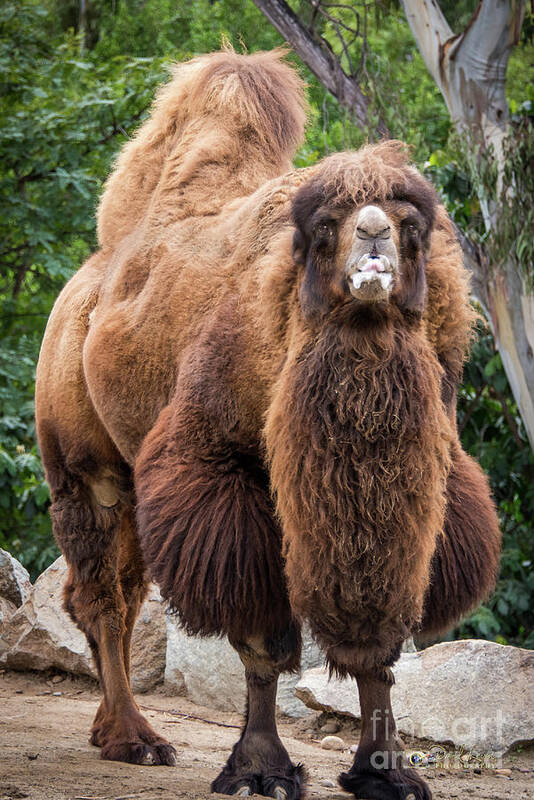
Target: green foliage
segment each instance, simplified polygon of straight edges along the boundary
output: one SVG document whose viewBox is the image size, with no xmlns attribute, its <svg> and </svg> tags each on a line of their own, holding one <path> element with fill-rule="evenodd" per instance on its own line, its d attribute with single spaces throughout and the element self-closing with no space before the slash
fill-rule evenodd
<svg viewBox="0 0 534 800">
<path fill-rule="evenodd" d="M 96 245 L 94 207 L 116 151 L 146 114 L 156 85 L 165 79 L 165 64 L 218 48 L 224 36 L 237 49 L 273 48 L 283 42 L 250 0 L 91 0 L 81 26 L 79 0 L 8 0 L 0 8 L 0 329 L 0 545 L 12 551 L 36 576 L 56 555 L 47 512 L 49 498 L 36 448 L 33 415 L 34 368 L 46 319 L 62 285 Z M 482 330 L 460 392 L 459 417 L 465 447 L 479 459 L 491 478 L 503 526 L 505 547 L 496 595 L 464 623 L 458 633 L 534 647 L 534 586 L 533 569 L 534 468 L 532 456 L 498 356 L 488 333 Z M 352 56 L 371 101 L 371 123 L 381 117 L 392 135 L 413 145 L 415 158 L 436 183 L 455 221 L 484 237 L 485 233 L 473 175 L 451 137 L 448 111 L 419 54 L 397 3 L 383 1 L 376 16 L 363 2 L 353 4 L 365 16 L 366 43 L 356 40 Z M 311 117 L 305 143 L 296 157 L 297 166 L 309 165 L 331 151 L 360 146 L 367 138 L 376 139 L 375 130 L 360 131 L 304 67 L 298 65 L 309 86 Z M 534 99 L 524 79 L 525 65 L 532 62 L 532 40 L 526 40 L 510 62 L 508 95 L 512 111 L 520 115 L 522 102 Z M 441 3 L 452 27 L 460 30 L 475 5 L 475 0 Z M 333 29 L 325 24 L 323 34 L 337 47 Z"/>
<path fill-rule="evenodd" d="M 36 577 L 59 553 L 52 540 L 48 514 L 49 494 L 35 445 L 34 412 L 32 399 L 35 356 L 33 342 L 24 337 L 19 341 L 16 351 L 3 345 L 0 349 L 0 404 L 2 411 L 0 422 L 0 546 L 15 553 L 32 572 L 32 577 Z"/>
<path fill-rule="evenodd" d="M 70 33 L 55 34 L 53 15 L 35 0 L 1 5 L 0 9 L 0 333 L 0 545 L 8 548 L 29 568 L 34 578 L 56 556 L 47 509 L 49 498 L 36 448 L 33 415 L 34 369 L 47 316 L 60 289 L 95 245 L 94 207 L 114 153 L 147 110 L 155 86 L 165 75 L 157 59 L 133 59 L 119 54 L 99 62 L 90 54 L 80 55 L 80 40 Z"/>
<path fill-rule="evenodd" d="M 458 420 L 464 446 L 479 462 L 490 477 L 503 531 L 503 549 L 500 574 L 496 591 L 489 602 L 464 622 L 459 631 L 461 636 L 476 636 L 534 648 L 534 538 L 533 531 L 534 509 L 534 455 L 530 447 L 516 406 L 510 392 L 499 354 L 495 352 L 492 338 L 487 330 L 481 329 L 471 360 L 464 371 L 464 381 L 459 395 Z"/>
<path fill-rule="evenodd" d="M 413 147 L 415 159 L 420 163 L 425 161 L 429 153 L 446 145 L 451 123 L 440 92 L 427 70 L 404 18 L 391 13 L 386 22 L 368 33 L 370 53 L 368 58 L 369 90 L 372 94 L 375 110 L 383 117 L 391 137 L 406 141 Z"/>
</svg>

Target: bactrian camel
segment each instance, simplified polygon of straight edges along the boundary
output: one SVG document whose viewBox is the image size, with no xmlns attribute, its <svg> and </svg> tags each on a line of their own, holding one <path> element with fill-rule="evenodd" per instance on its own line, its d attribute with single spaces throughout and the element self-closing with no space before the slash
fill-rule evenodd
<svg viewBox="0 0 534 800">
<path fill-rule="evenodd" d="M 64 606 L 89 640 L 104 693 L 90 736 L 104 758 L 143 764 L 174 764 L 175 749 L 152 729 L 135 704 L 129 685 L 129 646 L 132 629 L 150 576 L 191 635 L 226 635 L 244 664 L 248 693 L 247 716 L 241 736 L 211 789 L 232 794 L 259 794 L 289 800 L 304 797 L 304 770 L 293 764 L 276 731 L 275 699 L 278 674 L 298 668 L 302 621 L 307 621 L 332 671 L 357 679 L 362 709 L 362 737 L 352 767 L 338 779 L 357 798 L 429 800 L 430 791 L 417 772 L 405 767 L 390 705 L 391 671 L 406 637 L 443 632 L 489 594 L 497 571 L 500 535 L 487 481 L 478 465 L 461 449 L 455 422 L 456 393 L 473 328 L 467 278 L 452 226 L 431 185 L 411 166 L 405 147 L 394 140 L 330 156 L 309 168 L 293 170 L 291 161 L 304 133 L 305 103 L 301 80 L 276 52 L 242 56 L 226 50 L 177 66 L 172 80 L 159 92 L 152 114 L 122 151 L 103 194 L 98 213 L 99 248 L 68 283 L 55 304 L 43 342 L 36 389 L 39 442 L 51 490 L 53 531 L 69 565 Z"/>
</svg>

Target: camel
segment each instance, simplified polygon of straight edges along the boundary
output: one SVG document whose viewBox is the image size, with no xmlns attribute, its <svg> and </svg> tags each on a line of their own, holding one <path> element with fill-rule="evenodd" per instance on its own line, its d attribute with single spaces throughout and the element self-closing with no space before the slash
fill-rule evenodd
<svg viewBox="0 0 534 800">
<path fill-rule="evenodd" d="M 151 577 L 190 635 L 226 635 L 243 662 L 249 699 L 242 734 L 211 790 L 244 796 L 255 792 L 282 800 L 304 797 L 305 770 L 292 762 L 277 733 L 275 715 L 276 684 L 280 672 L 299 669 L 302 621 L 307 621 L 332 671 L 356 678 L 362 707 L 362 737 L 352 766 L 338 781 L 356 798 L 429 800 L 431 793 L 419 774 L 405 765 L 390 706 L 391 669 L 410 634 L 437 636 L 490 594 L 499 564 L 500 532 L 486 476 L 460 446 L 455 419 L 456 393 L 474 327 L 467 277 L 452 226 L 431 185 L 415 170 L 402 143 L 387 141 L 331 156 L 308 168 L 292 169 L 292 158 L 303 136 L 306 108 L 302 80 L 279 51 L 241 55 L 227 49 L 176 66 L 172 80 L 159 91 L 151 116 L 121 151 L 97 211 L 99 247 L 63 289 L 53 309 L 42 344 L 36 384 L 37 430 L 52 497 L 51 513 L 55 535 L 69 565 L 63 604 L 89 641 L 104 694 L 90 733 L 103 758 L 141 764 L 175 764 L 175 750 L 142 717 L 129 686 L 129 647 L 132 628 Z"/>
</svg>

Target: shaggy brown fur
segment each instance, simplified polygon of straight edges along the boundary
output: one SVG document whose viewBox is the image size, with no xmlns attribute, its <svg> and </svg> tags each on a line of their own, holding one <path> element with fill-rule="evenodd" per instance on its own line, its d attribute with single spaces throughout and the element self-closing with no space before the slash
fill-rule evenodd
<svg viewBox="0 0 534 800">
<path fill-rule="evenodd" d="M 356 675 L 368 709 L 389 710 L 390 669 L 404 638 L 421 624 L 427 632 L 446 626 L 484 597 L 493 582 L 498 558 L 498 527 L 485 478 L 459 446 L 454 423 L 454 398 L 473 325 L 466 277 L 449 222 L 431 187 L 409 163 L 404 146 L 395 141 L 336 155 L 307 170 L 290 171 L 291 158 L 302 135 L 305 108 L 301 80 L 275 53 L 241 56 L 225 51 L 180 66 L 158 97 L 153 114 L 122 152 L 102 199 L 99 214 L 99 250 L 65 287 L 51 315 L 40 357 L 36 395 L 39 440 L 52 493 L 54 532 L 71 568 L 65 605 L 90 640 L 105 696 L 94 723 L 92 742 L 102 747 L 102 757 L 145 763 L 173 763 L 173 749 L 152 731 L 135 706 L 128 684 L 128 638 L 146 587 L 139 542 L 149 570 L 190 633 L 227 634 L 245 663 L 250 714 L 242 735 L 214 788 L 232 793 L 245 785 L 274 797 L 283 789 L 289 800 L 302 796 L 302 771 L 292 765 L 276 733 L 274 706 L 277 675 L 298 665 L 301 617 L 307 617 L 334 670 Z M 401 269 L 390 298 L 372 307 L 349 294 L 345 272 L 358 208 L 377 204 L 388 217 Z M 363 753 L 345 780 L 355 795 L 392 799 L 409 787 L 417 799 L 430 797 L 422 782 L 401 769 L 372 773 L 372 752 L 399 747 L 384 733 L 372 734 L 366 717 Z M 131 513 L 137 501 L 137 532 Z"/>
<path fill-rule="evenodd" d="M 436 536 L 443 524 L 451 432 L 440 400 L 440 371 L 437 359 L 426 341 L 422 324 L 413 330 L 399 319 L 385 324 L 369 323 L 362 327 L 356 318 L 341 333 L 334 323 L 322 330 L 317 340 L 285 365 L 267 420 L 266 433 L 271 459 L 271 478 L 276 491 L 284 533 L 291 606 L 310 623 L 331 664 L 341 673 L 395 663 L 399 646 L 419 622 Z"/>
<path fill-rule="evenodd" d="M 430 582 L 425 598 L 423 618 L 419 630 L 421 636 L 429 638 L 445 632 L 483 600 L 488 598 L 495 584 L 499 562 L 501 538 L 499 530 L 495 523 L 496 516 L 486 477 L 478 464 L 466 454 L 456 442 L 452 449 L 452 465 L 447 484 L 448 506 L 444 528 L 438 539 L 432 562 Z"/>
</svg>

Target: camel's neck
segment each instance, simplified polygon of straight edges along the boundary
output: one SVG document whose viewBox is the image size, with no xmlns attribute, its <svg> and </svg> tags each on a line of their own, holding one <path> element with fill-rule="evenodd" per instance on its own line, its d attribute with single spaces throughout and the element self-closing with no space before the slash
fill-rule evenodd
<svg viewBox="0 0 534 800">
<path fill-rule="evenodd" d="M 316 342 L 284 369 L 270 416 L 267 432 L 273 467 L 273 482 L 279 494 L 290 495 L 311 527 L 322 528 L 321 534 L 339 543 L 339 532 L 350 530 L 382 539 L 398 523 L 399 495 L 426 493 L 429 479 L 440 483 L 446 458 L 443 437 L 448 435 L 448 422 L 441 402 L 440 367 L 422 332 L 389 322 L 364 334 L 343 336 L 333 327 L 324 331 Z M 278 401 L 291 411 L 286 423 L 277 407 Z M 350 549 L 353 556 L 354 543 L 352 539 Z"/>
<path fill-rule="evenodd" d="M 445 505 L 444 495 L 449 462 L 450 427 L 440 399 L 441 370 L 422 333 L 399 325 L 386 326 L 360 338 L 349 335 L 343 344 L 335 329 L 326 330 L 314 344 L 285 366 L 267 419 L 266 438 L 271 461 L 271 477 L 282 525 L 291 602 L 296 612 L 310 620 L 314 634 L 343 672 L 345 656 L 354 668 L 354 659 L 388 663 L 393 653 L 419 619 L 437 534 L 443 525 Z"/>
<path fill-rule="evenodd" d="M 324 443 L 326 449 L 334 448 L 339 454 L 348 450 L 366 454 L 376 462 L 384 457 L 389 458 L 389 450 L 409 441 L 420 433 L 429 417 L 440 404 L 440 378 L 438 365 L 419 330 L 394 326 L 390 321 L 383 325 L 353 333 L 339 332 L 334 329 L 326 330 L 293 367 L 293 388 L 297 415 L 308 423 L 318 436 L 321 430 L 327 438 Z"/>
</svg>

